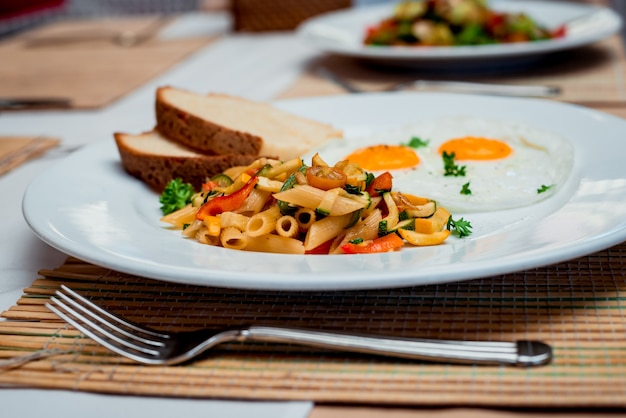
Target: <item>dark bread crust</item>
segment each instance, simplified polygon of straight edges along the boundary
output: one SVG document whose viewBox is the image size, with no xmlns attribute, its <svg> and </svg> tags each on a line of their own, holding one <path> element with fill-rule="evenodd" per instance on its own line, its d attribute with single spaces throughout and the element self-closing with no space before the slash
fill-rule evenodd
<svg viewBox="0 0 626 418">
<path fill-rule="evenodd" d="M 156 100 L 156 128 L 163 136 L 206 154 L 216 155 L 233 154 L 240 154 L 259 155 L 263 143 L 263 139 L 255 135 L 230 129 L 180 110 L 175 105 L 164 100 L 162 91 L 168 87 L 157 89 Z"/>
<path fill-rule="evenodd" d="M 196 190 L 200 190 L 202 184 L 209 178 L 224 171 L 232 166 L 247 165 L 257 159 L 258 155 L 249 155 L 233 154 L 214 156 L 185 157 L 179 156 L 170 156 L 151 154 L 130 147 L 124 140 L 125 134 L 114 134 L 123 167 L 128 173 L 148 184 L 154 191 L 161 193 L 170 180 L 180 177 L 185 183 L 191 183 Z"/>
</svg>

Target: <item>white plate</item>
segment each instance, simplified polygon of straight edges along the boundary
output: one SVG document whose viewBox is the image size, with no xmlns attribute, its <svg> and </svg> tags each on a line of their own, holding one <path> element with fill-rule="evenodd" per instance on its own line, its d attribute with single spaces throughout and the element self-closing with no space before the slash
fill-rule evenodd
<svg viewBox="0 0 626 418">
<path fill-rule="evenodd" d="M 597 6 L 559 2 L 523 0 L 516 1 L 504 0 L 492 0 L 489 4 L 492 9 L 507 12 L 525 12 L 543 26 L 553 29 L 565 23 L 584 16 L 594 16 L 583 24 L 577 24 L 565 37 L 546 41 L 509 44 L 445 47 L 379 47 L 365 46 L 362 42 L 367 27 L 371 26 L 392 15 L 394 3 L 354 8 L 328 13 L 314 17 L 302 23 L 297 30 L 298 36 L 303 40 L 326 52 L 375 61 L 381 63 L 408 66 L 421 66 L 449 64 L 455 65 L 477 63 L 495 65 L 499 62 L 503 64 L 537 58 L 548 53 L 565 50 L 590 44 L 615 34 L 620 30 L 622 23 L 621 17 L 610 9 Z"/>
<path fill-rule="evenodd" d="M 626 122 L 613 116 L 579 107 L 548 101 L 445 94 L 408 92 L 353 95 L 284 101 L 276 103 L 280 108 L 343 128 L 347 139 L 435 117 L 459 115 L 513 120 L 557 133 L 569 139 L 576 149 L 573 171 L 564 187 L 545 201 L 526 208 L 466 216 L 474 226 L 474 233 L 465 239 L 451 238 L 442 246 L 404 249 L 394 253 L 362 255 L 287 255 L 243 252 L 208 246 L 182 238 L 179 232 L 169 230 L 161 224 L 158 197 L 142 183 L 124 172 L 113 140 L 94 143 L 76 152 L 35 179 L 26 192 L 23 203 L 24 216 L 31 227 L 44 241 L 66 253 L 95 264 L 125 272 L 173 282 L 239 288 L 308 290 L 382 288 L 449 282 L 507 273 L 563 261 L 603 249 L 626 240 L 626 172 L 623 161 L 626 150 Z"/>
</svg>

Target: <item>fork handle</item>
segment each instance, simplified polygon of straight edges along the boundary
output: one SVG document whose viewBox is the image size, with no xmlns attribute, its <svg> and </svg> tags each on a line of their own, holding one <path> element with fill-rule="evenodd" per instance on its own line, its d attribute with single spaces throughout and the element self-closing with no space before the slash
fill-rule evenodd
<svg viewBox="0 0 626 418">
<path fill-rule="evenodd" d="M 550 362 L 552 358 L 552 348 L 543 342 L 523 340 L 514 342 L 435 340 L 427 339 L 405 339 L 389 337 L 377 337 L 305 330 L 270 327 L 253 326 L 241 331 L 238 340 L 264 341 L 297 344 L 343 351 L 365 353 L 386 356 L 442 362 L 470 364 L 504 365 L 513 365 L 526 367 L 543 365 Z"/>
</svg>

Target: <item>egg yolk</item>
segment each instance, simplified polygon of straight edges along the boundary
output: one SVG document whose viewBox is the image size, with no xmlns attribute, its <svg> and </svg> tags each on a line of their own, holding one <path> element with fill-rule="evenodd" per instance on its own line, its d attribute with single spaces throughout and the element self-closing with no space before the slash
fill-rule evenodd
<svg viewBox="0 0 626 418">
<path fill-rule="evenodd" d="M 375 145 L 359 149 L 346 157 L 347 160 L 360 166 L 361 168 L 374 171 L 379 170 L 387 170 L 408 168 L 416 166 L 420 161 L 418 155 L 409 147 L 401 145 Z"/>
<path fill-rule="evenodd" d="M 504 158 L 512 153 L 512 148 L 507 144 L 501 141 L 482 137 L 467 136 L 465 137 L 452 139 L 442 144 L 439 148 L 438 152 L 442 155 L 444 151 L 449 154 L 453 152 L 456 160 L 491 160 Z"/>
</svg>

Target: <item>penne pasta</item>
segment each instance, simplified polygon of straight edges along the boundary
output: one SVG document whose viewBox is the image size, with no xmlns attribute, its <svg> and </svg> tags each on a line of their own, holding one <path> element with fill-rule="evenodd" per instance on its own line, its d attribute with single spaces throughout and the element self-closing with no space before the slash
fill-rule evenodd
<svg viewBox="0 0 626 418">
<path fill-rule="evenodd" d="M 378 235 L 379 224 L 382 219 L 382 215 L 380 209 L 376 209 L 365 218 L 346 231 L 341 240 L 334 242 L 330 249 L 329 253 L 334 254 L 341 254 L 342 252 L 340 246 L 354 239 L 360 238 L 364 240 L 368 240 L 375 239 Z"/>
<path fill-rule="evenodd" d="M 220 237 L 220 242 L 224 248 L 236 249 L 237 250 L 242 250 L 246 248 L 248 244 L 248 236 L 244 233 L 236 228 L 232 227 L 229 227 L 222 230 Z"/>
<path fill-rule="evenodd" d="M 186 228 L 184 228 L 182 232 L 183 236 L 190 237 L 188 238 L 194 237 L 197 233 L 203 226 L 204 225 L 202 221 L 198 220 L 194 220 L 193 222 L 189 224 Z"/>
<path fill-rule="evenodd" d="M 249 237 L 248 244 L 245 249 L 248 251 L 269 252 L 273 253 L 294 254 L 304 254 L 305 250 L 302 241 L 294 238 L 290 238 L 272 234 L 268 234 L 257 237 Z"/>
<path fill-rule="evenodd" d="M 271 233 L 271 232 L 275 231 L 277 221 L 281 214 L 278 206 L 273 206 L 269 209 L 251 216 L 245 231 L 248 236 L 255 237 Z"/>
<path fill-rule="evenodd" d="M 192 223 L 195 219 L 195 213 L 197 212 L 197 208 L 190 205 L 184 207 L 161 218 L 162 222 L 168 223 L 178 229 L 183 229 L 184 225 Z"/>
<path fill-rule="evenodd" d="M 387 206 L 388 214 L 382 221 L 385 221 L 387 225 L 386 224 L 387 229 L 391 229 L 395 227 L 398 222 L 399 212 L 396 204 L 392 197 L 391 193 L 383 193 L 383 199 Z"/>
<path fill-rule="evenodd" d="M 250 218 L 244 215 L 232 212 L 223 212 L 219 217 L 220 221 L 220 225 L 222 229 L 230 227 L 235 227 L 241 231 L 245 231 Z"/>
<path fill-rule="evenodd" d="M 299 225 L 295 218 L 291 216 L 286 215 L 279 218 L 276 222 L 276 232 L 281 236 L 286 237 L 293 238 L 297 236 L 299 232 Z"/>
<path fill-rule="evenodd" d="M 273 195 L 278 200 L 286 202 L 290 204 L 299 206 L 314 210 L 319 207 L 326 193 L 326 191 L 307 185 L 299 185 L 290 189 Z M 363 203 L 340 195 L 334 201 L 333 207 L 329 210 L 328 215 L 335 216 L 344 215 L 358 210 L 364 207 Z"/>
<path fill-rule="evenodd" d="M 304 246 L 305 250 L 311 250 L 328 241 L 334 238 L 341 233 L 351 220 L 352 215 L 350 214 L 339 216 L 329 216 L 313 223 L 310 227 L 305 237 Z"/>
<path fill-rule="evenodd" d="M 199 229 L 195 236 L 196 240 L 201 243 L 203 244 L 212 245 L 217 245 L 219 244 L 219 240 L 218 236 L 212 235 L 209 233 L 208 228 L 204 227 Z"/>
<path fill-rule="evenodd" d="M 248 213 L 252 214 L 260 212 L 271 197 L 272 193 L 268 191 L 264 191 L 256 188 L 251 191 L 249 196 L 245 199 L 242 205 L 236 212 L 239 213 Z"/>
<path fill-rule="evenodd" d="M 310 209 L 306 208 L 299 208 L 294 215 L 294 216 L 299 226 L 299 231 L 305 231 L 309 229 L 312 224 L 316 221 L 316 215 L 314 211 Z"/>
</svg>

